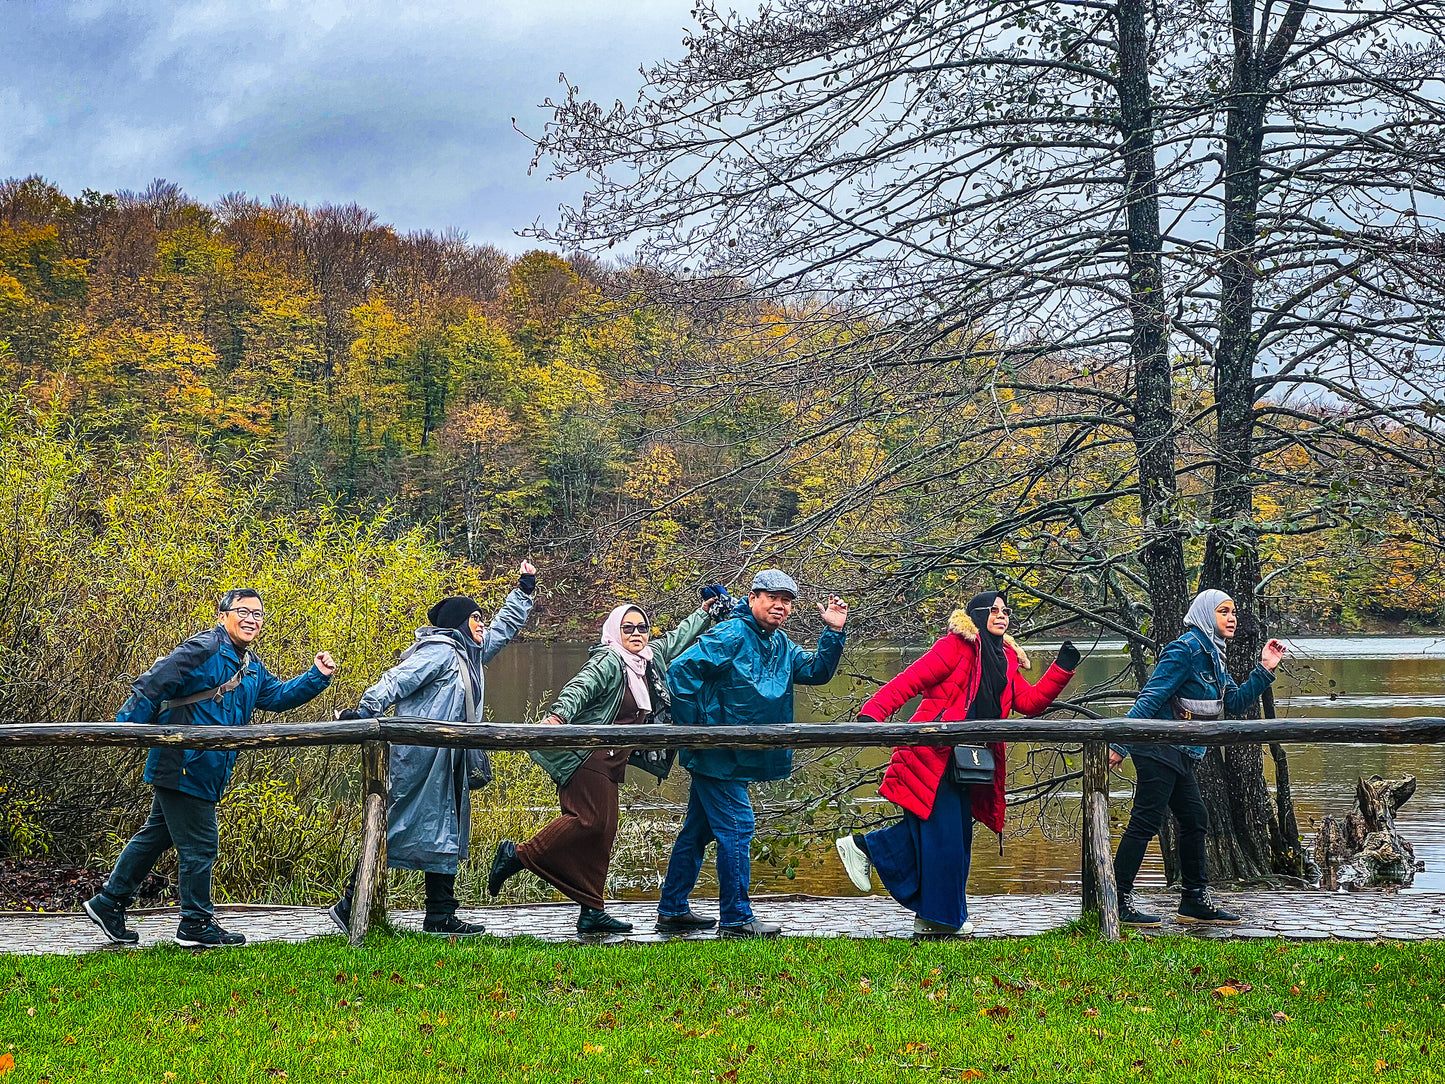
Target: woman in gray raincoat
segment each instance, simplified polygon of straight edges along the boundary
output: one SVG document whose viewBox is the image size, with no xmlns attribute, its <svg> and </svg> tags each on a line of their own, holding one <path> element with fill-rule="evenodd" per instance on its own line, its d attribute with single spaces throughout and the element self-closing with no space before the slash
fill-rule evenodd
<svg viewBox="0 0 1445 1084">
<path fill-rule="evenodd" d="M 429 625 L 416 630 L 416 642 L 404 652 L 401 661 L 364 692 L 358 708 L 341 712 L 341 718 L 375 718 L 394 706 L 398 715 L 450 721 L 474 721 L 480 717 L 484 688 L 484 666 L 519 632 L 531 612 L 537 572 L 529 562 L 521 563 L 519 583 L 487 626 L 475 601 L 462 595 L 444 599 L 428 610 Z M 387 828 L 387 866 L 424 871 L 426 890 L 425 932 L 450 936 L 483 934 L 484 927 L 456 918 L 455 878 L 459 865 L 469 854 L 469 758 L 473 787 L 491 778 L 484 756 L 462 748 L 391 745 L 389 759 L 389 798 Z M 344 930 L 348 929 L 356 877 L 355 872 L 343 898 L 330 909 L 331 918 Z"/>
</svg>

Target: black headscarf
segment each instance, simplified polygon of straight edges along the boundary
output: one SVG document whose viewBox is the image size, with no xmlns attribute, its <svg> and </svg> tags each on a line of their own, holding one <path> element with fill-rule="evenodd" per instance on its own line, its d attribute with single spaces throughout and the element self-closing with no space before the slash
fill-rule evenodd
<svg viewBox="0 0 1445 1084">
<path fill-rule="evenodd" d="M 981 673 L 978 692 L 969 712 L 969 717 L 977 719 L 998 719 L 1002 717 L 1001 700 L 1008 683 L 1008 669 L 1003 636 L 988 631 L 989 611 L 997 599 L 1007 600 L 1004 590 L 982 592 L 972 598 L 967 605 L 967 613 L 978 628 Z"/>
<path fill-rule="evenodd" d="M 454 633 L 465 649 L 474 671 L 474 680 L 479 678 L 481 667 L 481 646 L 472 637 L 470 629 L 471 614 L 480 612 L 480 607 L 472 598 L 465 596 L 450 596 L 433 605 L 428 611 L 427 616 L 433 627 Z"/>
</svg>

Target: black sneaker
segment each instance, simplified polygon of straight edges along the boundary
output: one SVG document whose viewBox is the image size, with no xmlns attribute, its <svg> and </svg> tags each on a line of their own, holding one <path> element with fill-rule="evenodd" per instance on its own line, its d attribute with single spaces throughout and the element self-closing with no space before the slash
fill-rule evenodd
<svg viewBox="0 0 1445 1084">
<path fill-rule="evenodd" d="M 656 931 L 664 933 L 683 933 L 694 932 L 709 929 L 716 925 L 716 920 L 704 917 L 689 911 L 679 915 L 659 915 L 655 925 Z"/>
<path fill-rule="evenodd" d="M 1240 924 L 1241 916 L 1217 907 L 1206 892 L 1193 893 L 1187 892 L 1181 896 L 1177 917 L 1178 922 L 1189 924 L 1210 924 L 1231 925 Z"/>
<path fill-rule="evenodd" d="M 618 934 L 627 933 L 633 931 L 633 924 L 610 915 L 604 910 L 589 908 L 583 908 L 578 919 L 576 928 L 579 935 Z"/>
<path fill-rule="evenodd" d="M 1146 911 L 1140 905 L 1139 899 L 1131 892 L 1120 893 L 1119 900 L 1119 921 L 1122 926 L 1139 927 L 1159 927 L 1163 923 L 1160 915 Z"/>
<path fill-rule="evenodd" d="M 197 923 L 181 921 L 174 939 L 176 944 L 189 948 L 206 948 L 244 945 L 246 941 L 245 935 L 226 931 L 213 921 L 206 923 Z"/>
<path fill-rule="evenodd" d="M 327 910 L 327 914 L 340 929 L 343 934 L 349 935 L 349 922 L 351 915 L 351 908 L 344 897 L 334 904 Z"/>
<path fill-rule="evenodd" d="M 509 840 L 502 840 L 497 846 L 488 876 L 487 886 L 488 894 L 494 897 L 500 893 L 507 880 L 523 870 L 525 866 L 516 858 L 516 844 Z"/>
<path fill-rule="evenodd" d="M 422 929 L 425 933 L 438 936 L 459 937 L 477 936 L 485 933 L 484 925 L 465 922 L 453 914 L 442 916 L 425 916 Z"/>
<path fill-rule="evenodd" d="M 83 907 L 86 914 L 102 931 L 111 943 L 133 945 L 139 943 L 139 933 L 125 926 L 124 910 L 116 910 L 108 906 L 98 896 L 84 902 Z"/>
</svg>

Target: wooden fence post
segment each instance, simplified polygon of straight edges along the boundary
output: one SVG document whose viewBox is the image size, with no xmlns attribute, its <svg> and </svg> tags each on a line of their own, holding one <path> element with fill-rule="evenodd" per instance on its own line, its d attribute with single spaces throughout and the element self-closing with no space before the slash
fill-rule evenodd
<svg viewBox="0 0 1445 1084">
<path fill-rule="evenodd" d="M 386 920 L 386 826 L 387 818 L 389 745 L 383 741 L 364 741 L 362 745 L 362 841 L 357 880 L 351 915 L 349 941 L 354 946 L 361 945 L 370 926 L 384 924 Z"/>
<path fill-rule="evenodd" d="M 1102 741 L 1084 741 L 1083 796 L 1083 880 L 1084 896 L 1083 909 L 1098 911 L 1101 933 L 1105 940 L 1116 941 L 1120 939 L 1117 886 L 1114 875 L 1108 816 L 1108 745 Z"/>
</svg>

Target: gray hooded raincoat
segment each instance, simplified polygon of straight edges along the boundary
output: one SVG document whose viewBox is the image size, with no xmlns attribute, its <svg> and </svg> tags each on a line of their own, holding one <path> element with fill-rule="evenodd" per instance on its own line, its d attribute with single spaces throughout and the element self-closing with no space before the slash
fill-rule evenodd
<svg viewBox="0 0 1445 1084">
<path fill-rule="evenodd" d="M 468 853 L 470 814 L 466 749 L 392 745 L 389 753 L 388 866 L 454 875 Z M 462 655 L 446 643 L 421 643 L 404 661 L 387 671 L 361 698 L 361 709 L 378 716 L 394 705 L 399 715 L 461 722 L 467 719 Z M 480 671 L 526 624 L 534 599 L 520 590 L 512 590 L 488 628 L 480 646 L 474 645 L 476 702 L 479 709 L 484 695 L 484 674 Z M 461 633 L 424 626 L 416 631 L 417 640 L 447 634 L 462 642 Z"/>
</svg>

